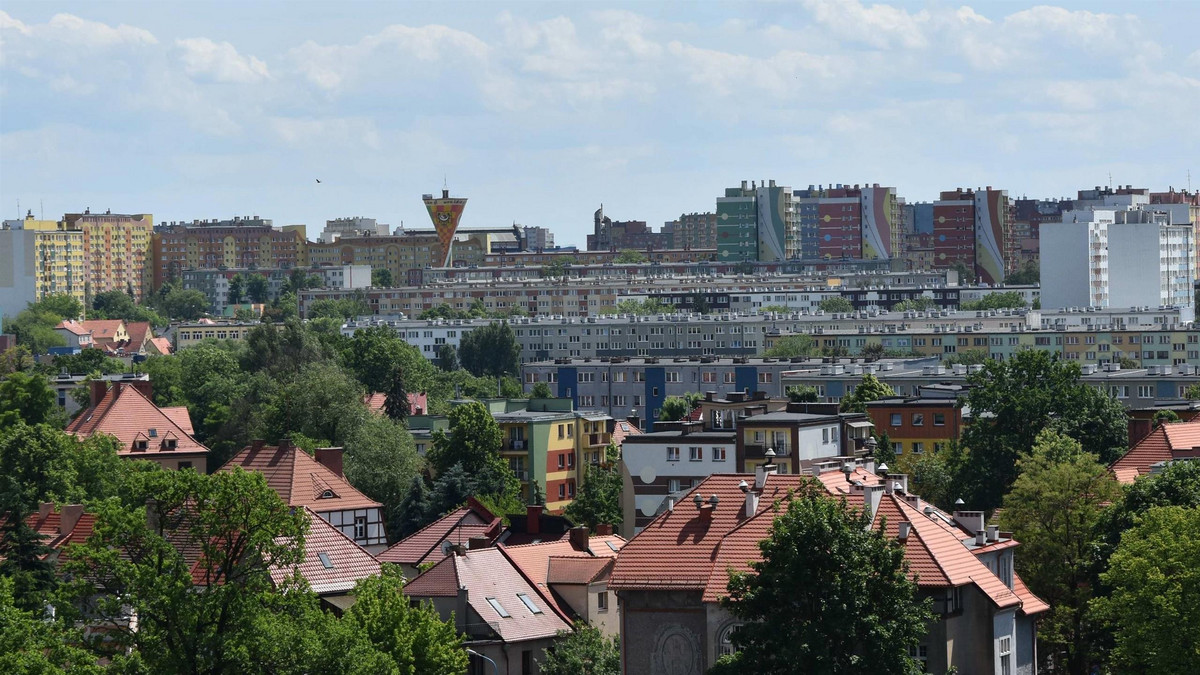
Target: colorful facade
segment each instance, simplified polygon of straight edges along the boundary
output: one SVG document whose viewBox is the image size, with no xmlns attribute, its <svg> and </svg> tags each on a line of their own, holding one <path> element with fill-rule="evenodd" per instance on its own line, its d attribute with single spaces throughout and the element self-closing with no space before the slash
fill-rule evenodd
<svg viewBox="0 0 1200 675">
<path fill-rule="evenodd" d="M 933 231 L 935 242 L 935 263 L 937 267 L 952 267 L 959 262 L 975 274 L 978 281 L 993 284 L 1003 283 L 1005 274 L 1009 269 L 1005 254 L 1006 243 L 1011 236 L 1011 211 L 1010 202 L 1006 191 L 989 188 L 980 190 L 960 189 L 941 193 L 939 201 L 933 203 Z"/>
<path fill-rule="evenodd" d="M 432 194 L 427 194 L 422 197 L 434 226 L 439 246 L 440 255 L 437 266 L 442 267 L 450 264 L 455 236 L 467 199 L 463 198 L 450 198 L 448 190 L 443 189 L 441 198 L 434 198 Z"/>
<path fill-rule="evenodd" d="M 0 288 L 19 297 L 14 297 L 14 314 L 24 308 L 24 303 L 37 301 L 49 295 L 64 294 L 73 297 L 82 304 L 85 300 L 85 264 L 84 239 L 82 231 L 68 228 L 66 221 L 38 220 L 29 213 L 23 221 L 6 221 L 4 225 L 4 253 L 0 260 L 6 269 L 5 277 L 11 274 L 13 278 L 0 281 Z"/>
<path fill-rule="evenodd" d="M 750 261 L 781 261 L 800 257 L 800 233 L 792 203 L 792 192 L 790 188 L 776 185 L 773 179 L 764 185 L 743 181 L 741 188 L 726 188 L 724 197 L 718 198 L 716 206 L 717 230 L 717 255 L 719 260 L 731 262 Z"/>
<path fill-rule="evenodd" d="M 157 228 L 152 237 L 153 282 L 156 289 L 168 280 L 180 279 L 184 270 L 232 268 L 290 268 L 308 266 L 307 243 L 303 226 L 294 226 L 281 229 L 274 228 L 271 221 L 255 217 L 244 219 L 240 218 L 224 221 L 194 221 L 190 223 L 173 223 Z"/>
<path fill-rule="evenodd" d="M 865 259 L 888 260 L 899 257 L 902 251 L 901 202 L 896 196 L 895 188 L 878 186 L 839 185 L 810 187 L 806 190 L 796 190 L 793 194 L 801 235 L 800 251 L 804 259 Z"/>
<path fill-rule="evenodd" d="M 146 214 L 125 215 L 112 213 L 96 214 L 86 211 L 81 214 L 67 214 L 63 217 L 68 230 L 82 230 L 84 253 L 84 275 L 87 291 L 92 296 L 110 290 L 129 292 L 139 302 L 153 281 L 152 268 L 150 263 L 153 216 Z"/>
</svg>

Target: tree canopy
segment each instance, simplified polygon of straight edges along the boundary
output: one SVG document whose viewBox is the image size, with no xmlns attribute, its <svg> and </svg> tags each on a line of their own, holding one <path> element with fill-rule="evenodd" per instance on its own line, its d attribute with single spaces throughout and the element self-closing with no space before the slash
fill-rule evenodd
<svg viewBox="0 0 1200 675">
<path fill-rule="evenodd" d="M 540 673 L 544 675 L 621 675 L 621 657 L 618 637 L 607 638 L 599 629 L 579 620 L 572 631 L 559 631 L 555 643 L 546 653 L 544 660 L 539 663 Z"/>
<path fill-rule="evenodd" d="M 771 358 L 783 358 L 804 357 L 816 355 L 819 351 L 813 338 L 808 335 L 799 334 L 781 337 L 775 340 L 773 346 L 763 351 L 763 356 Z"/>
<path fill-rule="evenodd" d="M 565 515 L 577 524 L 583 524 L 595 532 L 597 525 L 604 524 L 616 526 L 623 522 L 621 496 L 623 484 L 621 472 L 615 464 L 607 461 L 608 454 L 617 452 L 615 446 L 610 445 L 606 452 L 606 461 L 589 466 L 577 496 L 565 510 Z"/>
<path fill-rule="evenodd" d="M 873 374 L 868 373 L 863 375 L 859 384 L 855 386 L 854 391 L 842 398 L 840 408 L 841 412 L 854 412 L 865 413 L 867 403 L 887 397 L 895 394 L 890 386 L 881 381 Z"/>
<path fill-rule="evenodd" d="M 801 663 L 806 673 L 919 673 L 920 666 L 908 653 L 924 636 L 932 616 L 929 600 L 918 601 L 916 583 L 908 577 L 903 547 L 877 529 L 869 528 L 866 515 L 827 495 L 822 488 L 810 481 L 795 492 L 772 524 L 769 538 L 759 543 L 763 560 L 751 563 L 750 573 L 732 573 L 723 606 L 742 622 L 732 633 L 733 656 L 723 656 L 711 673 L 793 673 Z"/>
<path fill-rule="evenodd" d="M 506 375 L 515 376 L 520 375 L 520 356 L 521 348 L 511 327 L 501 322 L 495 322 L 486 326 L 474 329 L 462 336 L 458 350 L 458 356 L 463 368 L 478 377 L 498 377 Z"/>
<path fill-rule="evenodd" d="M 854 310 L 852 303 L 848 300 L 840 296 L 829 296 L 820 301 L 819 308 L 827 313 L 848 313 Z"/>
</svg>

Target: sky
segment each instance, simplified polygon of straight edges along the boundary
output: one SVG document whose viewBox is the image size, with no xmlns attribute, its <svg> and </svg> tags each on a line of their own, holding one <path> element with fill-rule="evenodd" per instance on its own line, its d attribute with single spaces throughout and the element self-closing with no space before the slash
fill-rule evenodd
<svg viewBox="0 0 1200 675">
<path fill-rule="evenodd" d="M 1015 197 L 1060 197 L 1095 185 L 1128 184 L 1156 189 L 1200 187 L 1200 3 L 867 3 L 846 1 L 613 3 L 393 2 L 26 2 L 0 1 L 0 212 L 7 220 L 29 209 L 48 218 L 83 210 L 154 214 L 156 222 L 258 215 L 278 225 L 304 223 L 314 239 L 328 218 L 363 215 L 394 226 L 430 227 L 420 196 L 443 188 L 468 199 L 462 228 L 536 224 L 554 229 L 559 245 L 583 244 L 597 206 L 615 220 L 645 220 L 656 227 L 682 213 L 712 211 L 723 189 L 746 180 L 774 180 L 783 185 L 877 183 L 894 186 L 909 202 L 932 200 L 945 188 L 993 186 Z"/>
</svg>

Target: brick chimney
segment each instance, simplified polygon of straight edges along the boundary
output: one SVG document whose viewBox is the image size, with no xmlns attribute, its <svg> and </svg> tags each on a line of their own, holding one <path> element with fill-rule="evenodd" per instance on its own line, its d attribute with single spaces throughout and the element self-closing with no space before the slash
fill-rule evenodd
<svg viewBox="0 0 1200 675">
<path fill-rule="evenodd" d="M 278 443 L 278 449 L 281 451 L 287 451 L 293 449 L 293 445 L 289 438 L 281 438 Z"/>
<path fill-rule="evenodd" d="M 544 505 L 527 505 L 526 528 L 526 533 L 533 535 L 540 534 L 540 520 Z"/>
<path fill-rule="evenodd" d="M 343 455 L 344 451 L 342 447 L 329 447 L 325 448 L 317 448 L 315 451 L 315 459 L 321 464 L 332 471 L 339 476 L 344 476 L 343 471 Z"/>
<path fill-rule="evenodd" d="M 84 509 L 83 505 L 76 504 L 74 505 L 67 505 L 62 507 L 59 530 L 61 534 L 65 534 L 70 533 L 74 529 L 83 513 Z"/>
<path fill-rule="evenodd" d="M 153 395 L 152 382 L 148 380 L 136 380 L 127 384 L 135 389 L 136 389 L 149 400 L 153 400 L 152 397 Z"/>
<path fill-rule="evenodd" d="M 611 536 L 613 533 L 613 525 L 609 524 L 597 524 L 596 529 L 596 535 L 601 536 Z"/>
<path fill-rule="evenodd" d="M 568 534 L 570 543 L 575 550 L 582 551 L 588 550 L 588 541 L 589 531 L 586 526 L 577 526 L 569 530 Z"/>
<path fill-rule="evenodd" d="M 100 380 L 94 380 L 90 382 L 90 403 L 91 407 L 96 407 L 107 392 L 108 386 L 107 382 Z"/>
</svg>

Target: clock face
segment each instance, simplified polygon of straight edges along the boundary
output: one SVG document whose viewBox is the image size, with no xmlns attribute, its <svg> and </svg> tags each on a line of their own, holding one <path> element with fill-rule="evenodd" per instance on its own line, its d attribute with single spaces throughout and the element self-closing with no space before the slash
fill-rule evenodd
<svg viewBox="0 0 1200 675">
<path fill-rule="evenodd" d="M 446 212 L 442 212 L 437 215 L 438 220 L 442 222 L 449 222 L 450 218 L 450 214 Z"/>
</svg>

